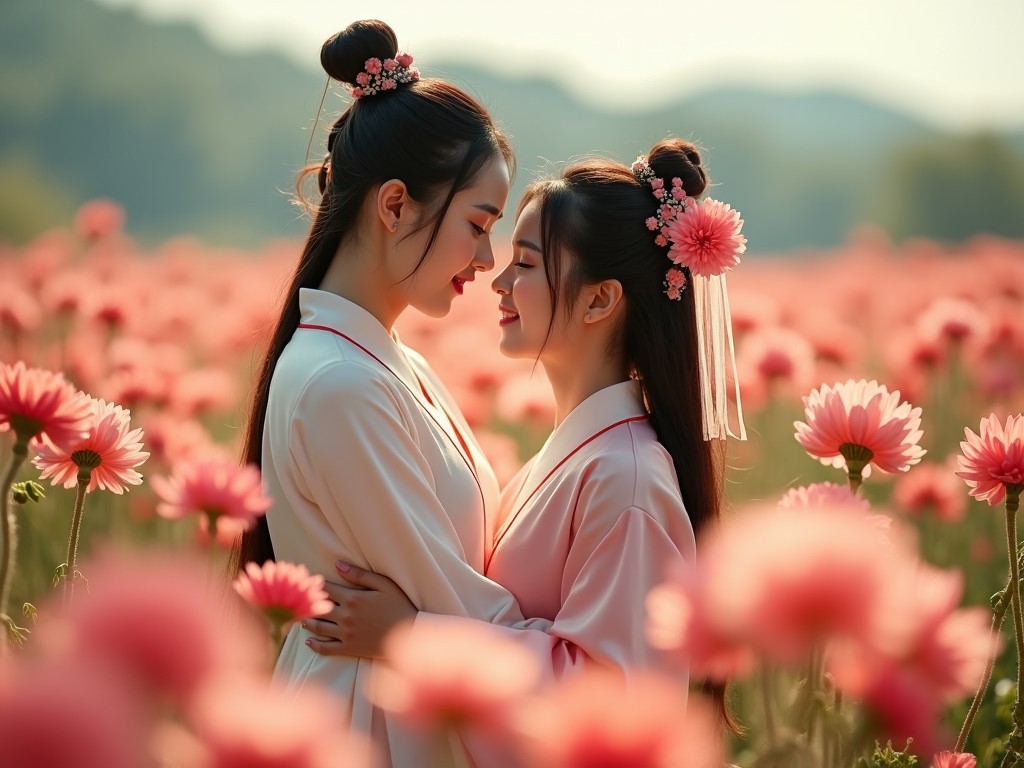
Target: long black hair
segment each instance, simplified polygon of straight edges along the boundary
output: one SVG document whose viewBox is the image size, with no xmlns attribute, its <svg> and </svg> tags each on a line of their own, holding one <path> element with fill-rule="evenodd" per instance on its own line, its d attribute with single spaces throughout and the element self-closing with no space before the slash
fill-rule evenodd
<svg viewBox="0 0 1024 768">
<path fill-rule="evenodd" d="M 482 167 L 497 157 L 514 170 L 514 157 L 510 143 L 480 102 L 446 80 L 424 78 L 386 92 L 353 101 L 330 127 L 325 160 L 301 170 L 296 185 L 299 197 L 313 212 L 312 224 L 264 356 L 254 387 L 241 460 L 261 467 L 264 423 L 268 406 L 270 383 L 276 364 L 299 323 L 299 290 L 319 287 L 346 237 L 354 230 L 364 201 L 374 186 L 392 178 L 403 180 L 411 198 L 424 206 L 424 213 L 413 232 L 431 228 L 421 265 L 433 245 L 454 195 L 472 184 Z M 330 78 L 353 86 L 369 58 L 393 58 L 399 51 L 397 38 L 390 26 L 379 20 L 357 21 L 323 43 L 320 62 Z M 231 567 L 238 572 L 250 561 L 261 563 L 275 558 L 266 518 L 262 518 L 238 540 Z M 318 183 L 319 203 L 313 203 L 302 194 L 304 182 L 312 178 Z"/>
</svg>

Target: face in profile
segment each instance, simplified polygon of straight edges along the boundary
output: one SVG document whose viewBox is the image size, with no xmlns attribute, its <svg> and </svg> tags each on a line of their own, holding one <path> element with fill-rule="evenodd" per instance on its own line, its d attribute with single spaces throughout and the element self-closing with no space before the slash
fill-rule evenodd
<svg viewBox="0 0 1024 768">
<path fill-rule="evenodd" d="M 490 239 L 491 228 L 500 216 L 508 195 L 510 184 L 509 170 L 502 157 L 498 156 L 491 159 L 479 172 L 473 184 L 458 192 L 453 199 L 430 251 L 420 266 L 416 268 L 429 240 L 430 225 L 400 244 L 403 266 L 407 266 L 403 283 L 408 304 L 431 317 L 442 317 L 448 314 L 455 298 L 463 293 L 464 285 L 474 280 L 477 272 L 491 270 L 495 265 Z"/>
<path fill-rule="evenodd" d="M 553 308 L 542 251 L 541 222 L 541 202 L 534 198 L 523 208 L 517 220 L 513 235 L 511 263 L 492 281 L 492 289 L 500 296 L 499 303 L 501 335 L 500 350 L 504 355 L 514 358 L 537 358 L 558 352 L 565 340 L 558 323 L 552 324 Z"/>
</svg>

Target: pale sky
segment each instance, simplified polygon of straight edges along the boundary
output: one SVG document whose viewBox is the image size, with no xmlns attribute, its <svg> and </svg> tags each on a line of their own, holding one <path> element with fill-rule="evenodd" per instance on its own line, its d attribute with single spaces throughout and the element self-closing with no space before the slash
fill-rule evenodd
<svg viewBox="0 0 1024 768">
<path fill-rule="evenodd" d="M 552 75 L 584 99 L 615 109 L 651 104 L 727 84 L 753 84 L 788 90 L 835 88 L 907 110 L 939 126 L 956 129 L 984 127 L 1024 129 L 1024 0 L 842 0 L 629 0 L 517 0 L 508 4 L 484 0 L 391 0 L 374 2 L 341 0 L 98 0 L 102 5 L 140 8 L 153 19 L 194 20 L 214 42 L 231 49 L 277 49 L 304 66 L 317 70 L 319 46 L 331 34 L 357 18 L 380 17 L 396 28 L 401 47 L 417 56 L 417 63 L 429 70 L 431 62 L 470 61 L 502 73 Z"/>
</svg>

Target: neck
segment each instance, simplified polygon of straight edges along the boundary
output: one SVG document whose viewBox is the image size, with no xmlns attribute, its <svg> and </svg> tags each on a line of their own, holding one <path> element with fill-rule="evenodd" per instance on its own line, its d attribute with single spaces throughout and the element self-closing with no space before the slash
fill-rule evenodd
<svg viewBox="0 0 1024 768">
<path fill-rule="evenodd" d="M 571 411 L 590 396 L 602 389 L 628 380 L 629 376 L 625 366 L 617 361 L 608 360 L 601 349 L 593 349 L 590 354 L 582 350 L 568 359 L 551 360 L 542 358 L 542 364 L 551 385 L 555 401 L 555 427 L 561 424 Z"/>
<path fill-rule="evenodd" d="M 349 245 L 343 241 L 330 266 L 319 288 L 346 298 L 369 312 L 390 332 L 396 320 L 408 305 L 403 297 L 399 295 L 383 266 L 384 258 L 379 249 L 356 242 Z"/>
</svg>

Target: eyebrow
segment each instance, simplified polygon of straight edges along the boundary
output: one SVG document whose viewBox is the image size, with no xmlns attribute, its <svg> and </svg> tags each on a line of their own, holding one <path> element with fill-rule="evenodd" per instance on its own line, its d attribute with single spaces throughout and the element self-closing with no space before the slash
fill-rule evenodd
<svg viewBox="0 0 1024 768">
<path fill-rule="evenodd" d="M 532 242 L 528 240 L 522 239 L 517 239 L 514 244 L 519 247 L 530 249 L 538 253 L 542 252 L 540 247 Z"/>
<path fill-rule="evenodd" d="M 473 206 L 484 211 L 497 218 L 497 219 L 501 219 L 503 216 L 503 212 L 496 207 L 492 205 L 485 203 L 481 203 Z"/>
</svg>

